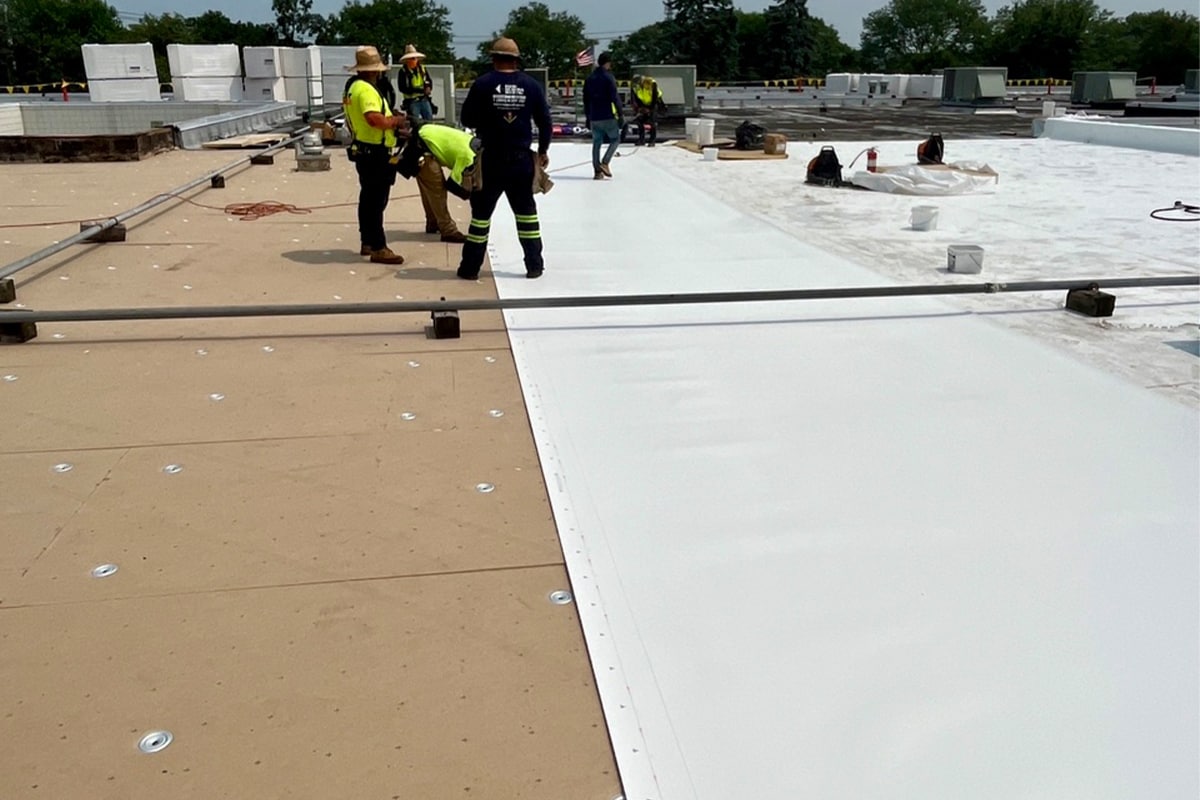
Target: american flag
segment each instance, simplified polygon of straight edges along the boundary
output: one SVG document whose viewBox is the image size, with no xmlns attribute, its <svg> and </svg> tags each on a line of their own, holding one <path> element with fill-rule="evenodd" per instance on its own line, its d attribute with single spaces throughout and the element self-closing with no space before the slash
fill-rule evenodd
<svg viewBox="0 0 1200 800">
<path fill-rule="evenodd" d="M 581 67 L 584 67 L 593 65 L 595 61 L 594 54 L 594 46 L 589 46 L 589 47 L 579 52 L 575 57 L 576 64 Z"/>
</svg>

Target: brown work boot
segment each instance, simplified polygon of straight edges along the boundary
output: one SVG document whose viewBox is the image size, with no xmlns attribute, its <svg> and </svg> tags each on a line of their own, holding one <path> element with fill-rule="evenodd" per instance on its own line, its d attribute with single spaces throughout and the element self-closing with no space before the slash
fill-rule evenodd
<svg viewBox="0 0 1200 800">
<path fill-rule="evenodd" d="M 426 234 L 434 234 L 439 233 L 439 229 L 438 225 L 436 221 L 432 222 L 428 221 L 426 222 L 425 231 Z"/>
<path fill-rule="evenodd" d="M 612 173 L 610 168 L 607 163 L 601 163 L 600 167 L 600 171 L 604 174 L 605 177 L 612 178 Z"/>
<path fill-rule="evenodd" d="M 447 234 L 443 234 L 440 238 L 442 242 L 454 244 L 464 244 L 467 240 L 466 235 L 459 231 L 454 231 L 453 233 Z"/>
<path fill-rule="evenodd" d="M 364 244 L 360 248 L 360 256 L 371 256 L 375 250 L 369 246 Z"/>
<path fill-rule="evenodd" d="M 370 256 L 370 262 L 375 263 L 393 265 L 398 265 L 404 263 L 404 258 L 387 247 L 373 251 Z"/>
<path fill-rule="evenodd" d="M 597 169 L 594 173 L 594 180 L 601 181 L 605 179 L 605 175 L 602 171 Z"/>
</svg>

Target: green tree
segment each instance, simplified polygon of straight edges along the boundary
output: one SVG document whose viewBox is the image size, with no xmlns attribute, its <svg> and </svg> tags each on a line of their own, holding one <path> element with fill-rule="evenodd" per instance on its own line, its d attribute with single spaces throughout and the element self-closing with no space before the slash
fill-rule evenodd
<svg viewBox="0 0 1200 800">
<path fill-rule="evenodd" d="M 731 0 L 665 0 L 664 7 L 675 48 L 672 62 L 697 64 L 698 78 L 723 80 L 735 78 L 739 63 L 737 19 Z"/>
<path fill-rule="evenodd" d="M 999 64 L 1007 65 L 1011 76 L 1018 78 L 1070 78 L 1074 69 L 1083 67 L 1088 60 L 1111 61 L 1107 66 L 1119 65 L 1125 58 L 1117 52 L 1100 53 L 1102 41 L 1114 48 L 1122 49 L 1109 12 L 1100 10 L 1094 0 L 1018 0 L 1011 5 L 1000 9 L 994 21 L 989 50 L 991 59 Z"/>
<path fill-rule="evenodd" d="M 660 21 L 639 29 L 625 37 L 612 40 L 609 46 L 609 51 L 613 59 L 615 73 L 622 76 L 630 75 L 634 64 L 654 64 L 663 63 L 674 54 L 674 46 L 669 28 L 665 22 Z"/>
<path fill-rule="evenodd" d="M 115 9 L 101 0 L 0 0 L 0 61 L 8 84 L 51 82 L 63 79 L 82 81 L 85 74 L 80 46 L 86 43 L 106 43 L 118 41 L 123 29 Z"/>
<path fill-rule="evenodd" d="M 148 42 L 153 46 L 159 82 L 170 83 L 171 75 L 167 54 L 167 44 L 192 44 L 199 43 L 192 21 L 178 14 L 168 13 L 160 15 L 147 14 L 124 31 L 122 37 L 124 41 L 137 43 Z"/>
<path fill-rule="evenodd" d="M 1142 76 L 1155 78 L 1160 85 L 1182 84 L 1186 69 L 1200 68 L 1200 20 L 1194 15 L 1182 12 L 1175 13 L 1160 10 L 1127 15 L 1123 22 L 1124 33 L 1131 66 Z"/>
<path fill-rule="evenodd" d="M 887 6 L 864 17 L 861 39 L 861 56 L 867 67 L 881 71 L 923 73 L 934 69 L 964 65 L 978 57 L 988 32 L 988 24 L 981 0 L 891 0 Z"/>
<path fill-rule="evenodd" d="M 403 53 L 406 44 L 414 44 L 426 55 L 429 63 L 454 64 L 454 56 L 451 44 L 451 28 L 448 9 L 430 0 L 374 0 L 365 4 L 354 0 L 345 5 L 339 14 L 334 17 L 318 39 L 323 43 L 355 45 L 368 44 L 376 46 L 382 55 L 395 63 L 395 57 Z"/>
<path fill-rule="evenodd" d="M 837 30 L 818 17 L 811 19 L 812 29 L 812 49 L 810 57 L 809 72 L 811 77 L 818 77 L 835 72 L 852 72 L 860 69 L 858 51 L 842 41 Z"/>
<path fill-rule="evenodd" d="M 739 10 L 735 12 L 737 17 L 737 35 L 739 62 L 735 75 L 739 80 L 754 81 L 780 77 L 775 73 L 773 63 L 768 56 L 767 41 L 767 19 L 763 12 L 744 12 Z"/>
<path fill-rule="evenodd" d="M 766 10 L 764 15 L 766 24 L 765 59 L 774 77 L 787 78 L 807 75 L 810 69 L 813 43 L 813 21 L 808 11 L 806 0 L 780 0 Z"/>
<path fill-rule="evenodd" d="M 295 46 L 300 44 L 313 30 L 317 23 L 317 18 L 312 12 L 312 0 L 272 0 L 272 8 L 276 16 L 276 25 L 281 43 L 288 46 Z"/>
<path fill-rule="evenodd" d="M 532 67 L 547 67 L 552 78 L 570 76 L 576 70 L 575 54 L 597 42 L 585 36 L 583 21 L 578 16 L 564 12 L 552 12 L 545 3 L 533 2 L 513 10 L 509 13 L 503 32 L 493 33 L 493 40 L 503 35 L 513 39 L 517 42 L 525 64 Z M 480 43 L 479 52 L 481 59 L 486 59 L 492 45 L 492 41 Z"/>
</svg>

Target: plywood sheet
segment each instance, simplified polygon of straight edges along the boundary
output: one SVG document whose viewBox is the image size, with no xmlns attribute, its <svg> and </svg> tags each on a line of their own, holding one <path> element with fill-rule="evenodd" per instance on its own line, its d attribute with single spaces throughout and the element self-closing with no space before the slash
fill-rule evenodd
<svg viewBox="0 0 1200 800">
<path fill-rule="evenodd" d="M 556 800 L 566 797 L 609 799 L 620 792 L 602 726 L 595 726 L 597 700 L 571 607 L 550 604 L 546 595 L 567 585 L 561 566 L 460 576 L 369 582 L 0 610 L 0 681 L 5 687 L 0 726 L 0 793 L 8 800 L 79 797 L 107 800 L 193 799 L 267 797 L 492 797 Z M 159 754 L 145 755 L 137 749 L 138 738 L 152 729 L 170 729 L 176 741 Z"/>
<path fill-rule="evenodd" d="M 231 149 L 254 148 L 259 149 L 264 148 L 288 138 L 288 134 L 272 133 L 265 134 L 247 134 L 204 143 L 202 147 L 208 149 Z"/>
<path fill-rule="evenodd" d="M 418 418 L 404 429 L 483 427 L 492 408 L 521 414 L 510 356 L 498 350 L 473 351 L 468 339 L 446 346 L 416 333 L 406 337 L 356 336 L 342 338 L 272 337 L 209 341 L 74 343 L 68 340 L 2 351 L 13 360 L 0 367 L 20 377 L 17 382 L 0 384 L 6 404 L 27 411 L 12 417 L 0 451 L 39 451 L 318 436 L 383 431 L 402 422 L 401 413 L 415 413 Z M 496 332 L 482 341 L 502 346 L 503 334 Z"/>
<path fill-rule="evenodd" d="M 769 154 L 759 150 L 746 150 L 724 149 L 718 152 L 718 160 L 759 161 L 785 160 L 789 157 L 787 153 Z"/>
<path fill-rule="evenodd" d="M 528 424 L 518 408 L 508 417 L 493 419 L 481 408 L 486 425 L 459 431 L 426 428 L 365 435 L 132 449 L 56 530 L 54 516 L 47 516 L 39 540 L 4 557 L 27 574 L 0 592 L 4 605 L 166 594 L 210 589 L 497 569 L 562 561 L 534 452 L 528 445 Z M 120 574 L 104 581 L 88 580 L 89 569 L 104 562 L 121 564 Z M 0 468 L 30 463 L 34 456 L 0 457 Z M 28 550 L 52 537 L 55 544 L 35 560 Z M 475 486 L 489 482 L 495 490 L 483 495 Z M 178 474 L 163 473 L 170 464 L 180 467 Z"/>
</svg>

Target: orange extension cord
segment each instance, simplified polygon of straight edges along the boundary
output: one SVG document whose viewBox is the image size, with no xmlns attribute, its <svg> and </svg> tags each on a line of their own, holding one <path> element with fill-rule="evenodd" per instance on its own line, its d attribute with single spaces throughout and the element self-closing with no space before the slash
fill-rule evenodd
<svg viewBox="0 0 1200 800">
<path fill-rule="evenodd" d="M 203 209 L 217 211 L 244 221 L 253 221 L 281 213 L 297 215 L 306 215 L 318 211 L 336 208 L 354 207 L 358 205 L 357 201 L 352 202 L 308 207 L 274 201 L 265 201 L 234 203 L 221 207 L 204 204 L 175 193 L 164 193 L 148 198 L 146 202 L 164 197 L 173 197 L 181 201 Z M 0 229 L 12 229 L 75 225 L 86 220 L 80 219 L 73 219 L 11 224 L 0 224 Z M 582 162 L 548 170 L 548 175 L 586 165 L 591 162 Z M 389 198 L 394 201 L 417 198 L 420 194 L 410 194 Z M 104 220 L 113 218 L 109 216 L 85 218 L 89 220 L 99 219 Z M 618 154 L 628 156 L 635 154 L 637 150 Z"/>
<path fill-rule="evenodd" d="M 253 221 L 280 213 L 303 215 L 322 210 L 357 206 L 357 201 L 353 202 L 308 207 L 275 201 L 266 201 L 235 203 L 221 207 L 201 203 L 174 193 L 166 193 L 148 198 L 146 202 L 163 197 L 173 197 L 181 201 L 203 209 L 217 211 L 244 221 Z M 77 224 L 85 220 L 79 219 L 9 224 L 0 224 L 0 229 L 30 228 Z M 401 200 L 414 198 L 420 195 L 413 194 L 394 197 L 391 200 Z M 111 219 L 111 217 L 90 217 L 86 219 Z"/>
</svg>

